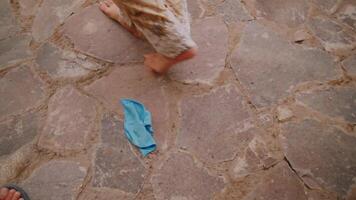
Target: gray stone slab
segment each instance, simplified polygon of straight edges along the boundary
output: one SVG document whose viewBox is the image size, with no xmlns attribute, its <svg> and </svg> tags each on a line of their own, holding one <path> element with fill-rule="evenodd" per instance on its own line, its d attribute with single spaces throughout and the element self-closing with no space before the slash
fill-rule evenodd
<svg viewBox="0 0 356 200">
<path fill-rule="evenodd" d="M 26 35 L 19 35 L 21 36 L 16 36 L 2 40 L 0 42 L 0 53 L 1 51 L 0 58 L 0 70 L 6 67 L 7 65 L 14 64 L 22 60 L 28 59 L 32 56 L 32 52 L 30 51 L 29 46 L 31 39 L 32 38 Z"/>
<path fill-rule="evenodd" d="M 304 104 L 319 112 L 328 116 L 345 120 L 351 123 L 356 123 L 356 87 L 349 86 L 351 87 L 340 87 L 330 88 L 326 90 L 310 92 L 302 93 L 297 95 L 297 99 Z"/>
<path fill-rule="evenodd" d="M 64 34 L 71 39 L 77 49 L 85 53 L 104 60 L 117 63 L 124 63 L 136 61 L 143 61 L 143 54 L 153 51 L 153 50 L 148 43 L 138 39 L 133 36 L 116 22 L 107 17 L 99 8 L 97 5 L 93 5 L 84 9 L 80 12 L 70 17 L 64 25 Z"/>
<path fill-rule="evenodd" d="M 158 200 L 164 200 L 168 199 L 175 200 L 213 199 L 214 195 L 221 192 L 224 187 L 224 182 L 221 177 L 217 177 L 210 175 L 207 171 L 200 167 L 196 166 L 193 159 L 187 155 L 180 153 L 173 153 L 163 164 L 160 168 L 154 171 L 151 180 L 153 187 L 155 198 Z"/>
<path fill-rule="evenodd" d="M 189 83 L 202 83 L 211 84 L 219 76 L 220 72 L 224 69 L 225 65 L 225 60 L 227 55 L 228 45 L 228 33 L 227 28 L 223 21 L 220 17 L 214 17 L 195 21 L 192 25 L 192 36 L 198 46 L 198 55 L 191 60 L 178 64 L 171 69 L 170 76 L 173 79 L 184 82 Z"/>
<path fill-rule="evenodd" d="M 287 163 L 281 161 L 281 163 L 269 170 L 267 173 L 254 188 L 243 200 L 290 200 L 308 200 L 304 192 L 304 188 L 302 183 L 295 174 L 289 167 Z"/>
<path fill-rule="evenodd" d="M 94 173 L 92 181 L 92 187 L 101 187 L 114 189 L 118 189 L 125 192 L 135 194 L 139 192 L 143 184 L 146 172 L 145 168 L 132 151 L 129 144 L 129 141 L 124 134 L 123 129 L 123 122 L 119 121 L 118 118 L 110 114 L 105 114 L 101 122 L 101 143 L 96 152 L 94 169 Z"/>
<path fill-rule="evenodd" d="M 59 1 L 55 0 L 45 0 L 41 5 L 34 19 L 32 30 L 32 34 L 34 38 L 37 42 L 41 42 L 47 39 L 54 33 L 56 28 L 62 23 L 64 22 L 66 18 L 70 16 L 73 12 L 79 9 L 81 5 L 86 1 L 82 0 L 63 0 Z"/>
<path fill-rule="evenodd" d="M 241 82 L 248 90 L 251 95 L 253 104 L 259 107 L 268 106 L 276 103 L 281 99 L 286 97 L 295 89 L 297 85 L 310 81 L 326 81 L 337 78 L 337 68 L 332 56 L 321 50 L 306 48 L 291 44 L 272 31 L 257 23 L 253 22 L 248 24 L 243 32 L 240 44 L 231 57 L 231 61 L 232 67 Z"/>
<path fill-rule="evenodd" d="M 79 151 L 84 149 L 89 139 L 89 135 L 93 132 L 95 127 L 96 111 L 95 102 L 90 98 L 82 94 L 72 86 L 66 86 L 66 87 L 59 89 L 51 98 L 48 104 L 47 117 L 45 123 L 39 142 L 40 147 L 54 151 L 58 153 L 65 153 L 68 151 Z"/>
<path fill-rule="evenodd" d="M 341 8 L 340 7 L 336 13 L 337 18 L 343 22 L 348 25 L 356 31 L 356 2 L 352 0 L 347 0 L 343 1 Z"/>
<path fill-rule="evenodd" d="M 340 3 L 340 0 L 311 0 L 311 2 L 312 2 L 318 7 L 322 10 L 329 14 L 334 12 L 337 8 L 338 4 L 339 1 Z"/>
<path fill-rule="evenodd" d="M 5 76 L 0 79 L 0 118 L 15 114 L 28 110 L 37 106 L 45 99 L 45 94 L 44 83 L 37 77 L 31 72 L 28 66 L 22 66 L 11 70 Z"/>
<path fill-rule="evenodd" d="M 356 55 L 353 55 L 349 57 L 342 62 L 343 65 L 347 72 L 348 73 L 354 76 L 356 76 Z"/>
<path fill-rule="evenodd" d="M 28 17 L 35 15 L 39 5 L 39 1 L 37 0 L 19 0 L 18 2 L 19 8 L 19 12 L 20 10 L 21 15 Z"/>
<path fill-rule="evenodd" d="M 177 142 L 178 146 L 190 152 L 195 155 L 204 162 L 215 163 L 221 162 L 225 160 L 233 159 L 240 145 L 246 146 L 253 137 L 254 136 L 253 132 L 243 132 L 252 126 L 248 121 L 249 115 L 242 101 L 242 98 L 236 88 L 232 86 L 227 86 L 225 87 L 219 88 L 210 93 L 199 96 L 188 97 L 184 98 L 180 104 L 180 111 L 181 119 Z"/>
<path fill-rule="evenodd" d="M 187 0 L 188 9 L 190 16 L 192 20 L 198 19 L 201 15 L 203 11 L 202 10 L 200 7 L 199 2 L 196 0 Z"/>
<path fill-rule="evenodd" d="M 92 71 L 88 69 L 98 69 L 101 67 L 97 65 L 99 64 L 92 63 L 86 60 L 81 58 L 81 56 L 77 56 L 77 54 L 73 52 L 65 50 L 61 50 L 53 45 L 46 43 L 39 50 L 36 59 L 37 64 L 38 64 L 40 69 L 48 73 L 51 77 L 55 79 L 60 78 L 75 78 L 86 75 Z"/>
<path fill-rule="evenodd" d="M 18 24 L 15 17 L 12 12 L 11 3 L 10 5 L 10 0 L 2 0 L 0 3 L 0 20 L 1 18 L 0 25 L 0 39 L 3 39 L 7 37 L 11 36 L 17 32 L 18 32 L 22 29 L 21 28 Z M 2 52 L 1 49 L 0 52 Z"/>
<path fill-rule="evenodd" d="M 328 18 L 318 16 L 318 17 L 311 18 L 308 23 L 308 26 L 312 32 L 315 36 L 320 42 L 327 51 L 334 52 L 343 52 L 351 50 L 356 47 L 356 39 L 354 35 L 345 31 L 342 26 Z"/>
<path fill-rule="evenodd" d="M 240 0 L 225 0 L 225 1 L 217 6 L 217 11 L 224 16 L 224 20 L 229 23 L 240 21 L 245 21 L 252 20 L 253 18 L 247 11 L 244 7 Z"/>
<path fill-rule="evenodd" d="M 171 133 L 169 118 L 171 114 L 168 105 L 168 99 L 165 95 L 163 88 L 165 85 L 164 81 L 156 76 L 143 65 L 134 65 L 136 66 L 124 67 L 116 66 L 112 72 L 108 76 L 101 78 L 85 88 L 86 91 L 92 94 L 105 104 L 105 106 L 113 111 L 120 113 L 122 116 L 123 110 L 119 102 L 122 98 L 129 98 L 142 102 L 152 114 L 153 121 L 154 135 L 159 149 L 163 150 L 167 148 L 169 135 L 170 137 Z"/>
<path fill-rule="evenodd" d="M 348 192 L 356 177 L 356 172 L 355 168 L 356 164 L 356 157 L 354 156 L 356 152 L 356 138 L 348 135 L 340 130 L 317 121 L 308 119 L 301 122 L 288 123 L 283 125 L 280 137 L 283 149 L 287 158 L 293 167 L 308 186 L 314 188 L 325 188 L 332 192 L 338 193 L 340 197 L 344 197 Z"/>
<path fill-rule="evenodd" d="M 87 172 L 87 168 L 78 163 L 71 161 L 51 161 L 43 165 L 34 171 L 31 176 L 22 183 L 21 186 L 26 189 L 32 200 L 64 200 L 62 199 L 71 200 L 75 200 L 82 185 Z"/>
<path fill-rule="evenodd" d="M 256 3 L 257 15 L 266 19 L 274 22 L 278 24 L 282 24 L 290 28 L 295 28 L 303 24 L 307 19 L 309 7 L 306 0 L 268 0 L 270 1 L 262 0 L 257 0 Z"/>
<path fill-rule="evenodd" d="M 21 117 L 13 119 L 8 120 L 4 122 L 0 123 L 0 156 L 11 154 L 23 146 L 33 141 L 36 136 L 40 133 L 41 125 L 41 121 L 42 119 L 40 114 L 33 113 L 29 113 Z"/>
</svg>

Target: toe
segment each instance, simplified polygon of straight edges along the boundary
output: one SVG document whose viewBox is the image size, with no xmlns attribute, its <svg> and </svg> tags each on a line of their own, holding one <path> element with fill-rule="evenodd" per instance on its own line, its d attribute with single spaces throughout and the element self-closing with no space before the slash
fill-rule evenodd
<svg viewBox="0 0 356 200">
<path fill-rule="evenodd" d="M 108 8 L 107 4 L 104 2 L 100 2 L 99 6 L 102 11 L 106 12 Z"/>
<path fill-rule="evenodd" d="M 114 5 L 114 2 L 111 0 L 106 0 L 106 4 L 109 6 Z"/>
<path fill-rule="evenodd" d="M 21 193 L 17 192 L 15 192 L 12 198 L 12 200 L 19 200 L 20 196 L 21 198 Z"/>
<path fill-rule="evenodd" d="M 4 200 L 7 195 L 9 191 L 7 188 L 1 188 L 0 191 L 0 200 Z"/>
<path fill-rule="evenodd" d="M 12 200 L 12 198 L 16 192 L 14 189 L 11 189 L 8 193 L 8 194 L 5 199 L 6 200 Z"/>
</svg>

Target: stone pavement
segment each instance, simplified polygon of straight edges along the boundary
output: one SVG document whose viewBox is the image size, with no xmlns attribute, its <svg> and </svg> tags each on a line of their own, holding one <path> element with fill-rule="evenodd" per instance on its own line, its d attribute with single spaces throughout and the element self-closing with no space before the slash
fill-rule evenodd
<svg viewBox="0 0 356 200">
<path fill-rule="evenodd" d="M 35 200 L 211 200 L 356 200 L 356 0 L 188 0 L 192 21 L 192 34 L 200 48 L 199 56 L 174 68 L 165 77 L 156 76 L 143 66 L 143 54 L 152 51 L 150 45 L 131 36 L 116 23 L 102 14 L 93 0 L 1 0 L 0 8 L 0 184 L 14 182 L 24 187 Z M 129 144 L 123 133 L 123 113 L 119 103 L 120 98 L 134 98 L 144 103 L 152 112 L 158 151 L 144 159 L 135 148 Z"/>
</svg>

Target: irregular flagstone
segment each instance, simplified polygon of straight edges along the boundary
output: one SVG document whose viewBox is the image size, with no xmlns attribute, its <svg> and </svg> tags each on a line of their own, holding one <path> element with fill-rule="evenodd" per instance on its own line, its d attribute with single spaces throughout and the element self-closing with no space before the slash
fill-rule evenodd
<svg viewBox="0 0 356 200">
<path fill-rule="evenodd" d="M 189 13 L 192 20 L 198 19 L 202 13 L 202 10 L 200 6 L 198 1 L 196 0 L 187 0 L 187 4 Z"/>
<path fill-rule="evenodd" d="M 34 171 L 31 176 L 20 185 L 27 190 L 26 191 L 33 200 L 42 200 L 46 199 L 51 200 L 74 200 L 83 184 L 83 182 L 87 172 L 87 167 L 80 164 L 76 162 L 70 161 L 51 161 L 43 165 Z"/>
<path fill-rule="evenodd" d="M 200 167 L 195 164 L 193 159 L 189 156 L 185 154 L 181 153 L 172 153 L 169 157 L 158 169 L 154 170 L 151 182 L 153 186 L 154 194 L 157 200 L 164 200 L 168 199 L 173 200 L 178 200 L 213 199 L 214 195 L 220 193 L 224 187 L 224 180 L 220 177 L 211 176 L 207 171 Z"/>
<path fill-rule="evenodd" d="M 298 84 L 309 81 L 325 81 L 337 78 L 337 68 L 331 56 L 325 52 L 315 49 L 309 49 L 291 44 L 270 30 L 257 23 L 254 22 L 247 25 L 243 33 L 239 46 L 232 55 L 231 61 L 232 67 L 241 82 L 248 90 L 252 97 L 252 102 L 259 107 L 268 106 L 277 103 L 279 99 L 282 99 L 288 96 Z"/>
<path fill-rule="evenodd" d="M 336 14 L 337 18 L 354 29 L 356 32 L 356 2 L 353 0 L 345 0 L 342 5 L 340 9 L 339 8 Z"/>
<path fill-rule="evenodd" d="M 85 57 L 83 60 L 79 55 L 79 57 L 73 52 L 59 49 L 52 45 L 48 43 L 44 44 L 39 50 L 36 60 L 37 64 L 38 64 L 40 69 L 47 72 L 52 78 L 73 78 L 82 76 L 86 75 L 91 71 L 88 69 L 97 69 L 101 67 L 98 65 L 85 60 Z"/>
<path fill-rule="evenodd" d="M 39 1 L 37 0 L 20 0 L 18 1 L 21 15 L 26 16 L 33 16 L 37 10 L 37 9 L 39 5 Z"/>
<path fill-rule="evenodd" d="M 117 63 L 124 63 L 136 61 L 143 61 L 143 55 L 153 50 L 148 43 L 138 39 L 133 36 L 116 22 L 104 15 L 97 5 L 93 5 L 84 9 L 80 12 L 70 17 L 64 25 L 64 34 L 71 39 L 75 46 L 80 51 L 98 58 Z"/>
<path fill-rule="evenodd" d="M 11 36 L 15 33 L 20 31 L 21 29 L 16 20 L 16 19 L 12 13 L 11 4 L 10 5 L 10 0 L 2 0 L 0 3 L 0 20 L 1 18 L 0 25 L 0 39 L 3 39 L 7 37 Z M 0 52 L 2 52 L 1 49 Z"/>
<path fill-rule="evenodd" d="M 282 24 L 290 28 L 295 28 L 301 25 L 306 21 L 308 14 L 309 6 L 306 0 L 268 0 L 270 1 L 262 0 L 257 0 L 256 3 L 257 15 L 266 19 L 274 22 L 278 24 Z"/>
<path fill-rule="evenodd" d="M 17 114 L 24 111 L 35 107 L 39 105 L 45 98 L 44 83 L 31 72 L 28 66 L 25 65 L 20 67 L 15 68 L 8 72 L 5 76 L 0 79 L 0 119 L 9 115 Z"/>
<path fill-rule="evenodd" d="M 339 0 L 312 0 L 312 2 L 324 11 L 328 13 L 333 13 L 337 9 L 338 3 L 339 2 L 341 1 Z"/>
<path fill-rule="evenodd" d="M 224 16 L 225 21 L 230 22 L 228 23 L 240 21 L 245 21 L 252 20 L 253 18 L 246 10 L 240 0 L 225 0 L 224 2 L 217 6 L 217 11 Z"/>
<path fill-rule="evenodd" d="M 289 199 L 302 200 L 308 200 L 304 192 L 304 188 L 302 183 L 295 174 L 289 167 L 287 163 L 281 161 L 281 163 L 269 170 L 267 173 L 247 196 L 242 200 L 285 200 Z"/>
<path fill-rule="evenodd" d="M 79 200 L 124 200 L 129 200 L 134 199 L 136 195 L 134 195 L 130 193 L 126 193 L 119 190 L 115 190 L 111 188 L 90 188 L 88 185 L 85 190 L 85 191 L 82 192 L 78 199 Z"/>
<path fill-rule="evenodd" d="M 94 173 L 92 181 L 92 187 L 102 187 L 116 189 L 129 193 L 135 194 L 139 192 L 143 184 L 146 171 L 144 167 L 132 151 L 130 147 L 129 142 L 123 131 L 123 123 L 117 119 L 114 115 L 106 114 L 103 117 L 101 124 L 101 143 L 97 149 L 94 164 Z"/>
<path fill-rule="evenodd" d="M 32 142 L 37 135 L 40 131 L 41 125 L 41 115 L 34 113 L 30 113 L 15 119 L 11 119 L 4 122 L 0 123 L 0 156 L 11 154 L 26 144 Z"/>
<path fill-rule="evenodd" d="M 81 5 L 86 1 L 84 0 L 60 0 L 62 1 L 54 0 L 47 0 L 42 3 L 40 8 L 39 8 L 36 16 L 35 16 L 32 28 L 32 34 L 35 40 L 39 42 L 45 40 L 51 36 L 54 32 L 57 27 L 69 16 L 75 11 L 79 9 Z"/>
<path fill-rule="evenodd" d="M 90 98 L 82 94 L 72 86 L 67 86 L 54 93 L 56 94 L 49 100 L 47 118 L 39 142 L 39 146 L 59 153 L 63 153 L 67 151 L 79 151 L 84 149 L 90 137 L 90 134 L 95 130 L 96 108 L 94 101 Z"/>
<path fill-rule="evenodd" d="M 180 109 L 181 121 L 177 141 L 178 147 L 185 149 L 195 155 L 204 162 L 215 163 L 221 162 L 226 160 L 233 159 L 240 146 L 247 146 L 248 142 L 254 137 L 254 131 L 245 131 L 254 126 L 248 121 L 249 115 L 243 102 L 242 98 L 235 87 L 231 86 L 226 86 L 215 90 L 210 93 L 200 96 L 186 97 L 180 104 Z"/>
<path fill-rule="evenodd" d="M 119 101 L 124 98 L 130 98 L 142 102 L 152 114 L 153 121 L 154 135 L 159 149 L 163 149 L 167 148 L 168 137 L 170 136 L 170 126 L 169 119 L 170 111 L 168 108 L 168 101 L 163 91 L 164 82 L 153 74 L 151 71 L 147 70 L 145 66 L 141 65 L 135 65 L 137 66 L 123 67 L 116 67 L 109 75 L 94 82 L 85 88 L 86 91 L 92 94 L 102 101 L 110 109 L 119 113 L 124 113 Z"/>
<path fill-rule="evenodd" d="M 184 82 L 191 83 L 204 83 L 211 84 L 219 76 L 220 72 L 224 69 L 225 65 L 225 60 L 227 55 L 228 45 L 228 33 L 227 28 L 223 21 L 220 17 L 215 17 L 211 18 L 208 18 L 197 21 L 192 24 L 192 36 L 198 46 L 199 51 L 197 56 L 195 58 L 177 65 L 171 69 L 170 76 L 173 79 Z"/>
<path fill-rule="evenodd" d="M 287 158 L 293 167 L 306 184 L 313 188 L 323 187 L 331 191 L 336 192 L 341 196 L 346 196 L 356 177 L 356 172 L 355 168 L 356 164 L 356 157 L 354 156 L 356 152 L 356 138 L 348 135 L 338 129 L 321 123 L 317 121 L 308 119 L 298 123 L 296 122 L 283 124 L 280 137 L 283 149 Z"/>
<path fill-rule="evenodd" d="M 308 26 L 313 33 L 316 37 L 321 43 L 327 51 L 336 52 L 342 52 L 351 50 L 356 47 L 356 38 L 351 34 L 345 31 L 342 26 L 331 20 L 330 19 L 318 16 L 318 17 L 311 18 L 308 23 Z"/>
<path fill-rule="evenodd" d="M 356 76 L 356 55 L 354 55 L 349 57 L 341 63 L 343 64 L 343 65 L 347 72 L 352 75 Z"/>
<path fill-rule="evenodd" d="M 330 88 L 326 90 L 298 94 L 297 99 L 301 102 L 323 114 L 329 115 L 329 116 L 343 119 L 352 123 L 356 123 L 356 87 L 333 87 L 335 88 Z"/>
<path fill-rule="evenodd" d="M 21 36 L 16 36 L 6 39 L 0 41 L 0 53 L 1 51 L 0 58 L 0 70 L 6 67 L 6 65 L 13 64 L 17 62 L 28 58 L 32 56 L 32 52 L 30 51 L 29 46 L 31 39 L 31 37 L 26 35 L 19 35 Z"/>
</svg>

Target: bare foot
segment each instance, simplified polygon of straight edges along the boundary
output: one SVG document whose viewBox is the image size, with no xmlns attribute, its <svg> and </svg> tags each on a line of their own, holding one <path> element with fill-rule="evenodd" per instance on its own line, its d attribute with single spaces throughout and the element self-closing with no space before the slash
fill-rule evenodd
<svg viewBox="0 0 356 200">
<path fill-rule="evenodd" d="M 192 58 L 197 54 L 197 50 L 195 47 L 184 52 L 175 58 L 169 58 L 158 53 L 154 53 L 145 55 L 145 60 L 144 64 L 155 72 L 159 74 L 163 74 L 167 72 L 172 66 L 178 63 Z"/>
<path fill-rule="evenodd" d="M 134 27 L 127 24 L 122 18 L 120 14 L 121 12 L 120 8 L 111 0 L 106 0 L 102 2 L 100 2 L 99 6 L 103 13 L 106 14 L 106 15 L 119 23 L 132 34 L 136 37 L 141 39 L 145 39 L 144 38 L 143 34 Z"/>
<path fill-rule="evenodd" d="M 21 193 L 20 193 L 13 189 L 10 190 L 6 188 L 1 188 L 0 191 L 0 200 L 23 200 L 23 199 L 19 197 L 21 197 Z"/>
</svg>

